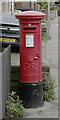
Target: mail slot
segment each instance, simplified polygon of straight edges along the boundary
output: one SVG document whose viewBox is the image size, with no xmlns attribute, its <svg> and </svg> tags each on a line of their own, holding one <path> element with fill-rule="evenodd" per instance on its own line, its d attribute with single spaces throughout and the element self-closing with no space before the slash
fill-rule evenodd
<svg viewBox="0 0 60 120">
<path fill-rule="evenodd" d="M 23 30 L 23 32 L 31 32 L 29 33 L 34 32 L 36 32 L 36 27 L 34 26 L 30 26 L 32 27 L 27 26 L 25 27 L 24 25 Z"/>
<path fill-rule="evenodd" d="M 28 12 L 23 12 L 17 15 L 16 16 L 17 20 L 18 18 L 20 22 L 20 77 L 21 77 L 20 81 L 23 85 L 22 89 L 23 93 L 23 97 L 25 106 L 30 106 L 28 107 L 35 106 L 39 106 L 40 104 L 40 107 L 43 103 L 42 95 L 43 91 L 42 74 L 42 53 L 41 38 L 41 19 L 44 18 L 45 18 L 45 14 L 35 11 L 26 11 Z"/>
</svg>

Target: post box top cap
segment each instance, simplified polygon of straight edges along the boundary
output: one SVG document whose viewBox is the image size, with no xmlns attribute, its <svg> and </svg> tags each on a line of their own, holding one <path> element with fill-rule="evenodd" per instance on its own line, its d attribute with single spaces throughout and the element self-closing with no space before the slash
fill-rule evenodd
<svg viewBox="0 0 60 120">
<path fill-rule="evenodd" d="M 19 19 L 40 19 L 45 18 L 46 14 L 40 13 L 42 12 L 32 11 L 25 11 L 27 12 L 22 12 L 16 15 L 16 18 Z"/>
</svg>

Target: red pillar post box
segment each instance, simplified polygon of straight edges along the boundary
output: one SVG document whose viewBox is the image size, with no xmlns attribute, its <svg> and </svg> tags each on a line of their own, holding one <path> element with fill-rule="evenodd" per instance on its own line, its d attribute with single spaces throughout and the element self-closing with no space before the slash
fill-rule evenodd
<svg viewBox="0 0 60 120">
<path fill-rule="evenodd" d="M 20 25 L 20 79 L 21 77 L 20 81 L 22 85 L 21 92 L 23 103 L 25 107 L 31 107 L 42 106 L 43 102 L 43 90 L 42 75 L 42 53 L 41 38 L 41 19 L 45 18 L 45 14 L 41 13 L 42 12 L 32 11 L 27 11 L 16 15 L 16 18 L 19 19 Z"/>
</svg>

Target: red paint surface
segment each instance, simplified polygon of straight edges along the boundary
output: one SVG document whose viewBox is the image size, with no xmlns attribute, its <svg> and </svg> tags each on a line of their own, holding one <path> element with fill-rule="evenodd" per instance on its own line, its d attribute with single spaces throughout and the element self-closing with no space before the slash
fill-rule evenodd
<svg viewBox="0 0 60 120">
<path fill-rule="evenodd" d="M 39 12 L 29 11 L 30 12 L 25 12 L 21 13 L 18 15 L 16 15 L 16 18 L 20 19 L 20 72 L 21 82 L 28 83 L 33 83 L 42 81 L 42 53 L 41 38 L 41 19 L 45 17 L 45 14 L 43 14 Z M 26 47 L 26 35 L 34 35 L 34 47 Z M 31 23 L 31 25 L 30 27 L 28 23 Z"/>
</svg>

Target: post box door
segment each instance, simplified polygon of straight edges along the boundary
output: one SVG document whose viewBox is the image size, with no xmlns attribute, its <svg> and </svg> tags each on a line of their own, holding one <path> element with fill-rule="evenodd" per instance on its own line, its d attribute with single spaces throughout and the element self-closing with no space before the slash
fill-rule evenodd
<svg viewBox="0 0 60 120">
<path fill-rule="evenodd" d="M 21 59 L 20 63 L 21 62 L 20 66 L 21 76 L 21 81 L 27 83 L 25 82 L 29 83 L 27 82 L 31 83 L 34 82 L 38 82 L 42 81 L 42 70 L 41 55 L 41 42 L 40 37 L 41 37 L 39 33 L 35 31 L 36 32 L 31 32 L 27 31 L 29 32 L 26 31 L 23 35 L 23 40 L 20 41 L 20 47 L 21 45 L 20 53 L 21 57 L 20 61 Z"/>
</svg>

